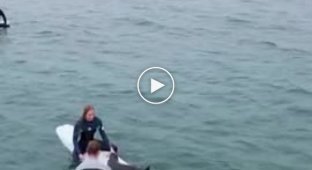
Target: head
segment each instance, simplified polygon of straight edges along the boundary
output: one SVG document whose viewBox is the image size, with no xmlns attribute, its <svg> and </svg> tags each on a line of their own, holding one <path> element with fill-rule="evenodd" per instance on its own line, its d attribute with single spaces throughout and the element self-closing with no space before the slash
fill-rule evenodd
<svg viewBox="0 0 312 170">
<path fill-rule="evenodd" d="M 89 122 L 93 121 L 95 117 L 95 111 L 93 106 L 92 105 L 89 105 L 85 106 L 83 110 L 82 119 Z"/>
<path fill-rule="evenodd" d="M 89 142 L 87 148 L 87 152 L 88 156 L 97 157 L 99 154 L 101 149 L 101 145 L 97 140 L 93 140 Z"/>
</svg>

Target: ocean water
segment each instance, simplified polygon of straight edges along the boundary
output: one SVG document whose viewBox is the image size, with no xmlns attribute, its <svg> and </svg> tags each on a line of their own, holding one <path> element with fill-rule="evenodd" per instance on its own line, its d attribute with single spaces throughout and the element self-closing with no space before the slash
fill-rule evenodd
<svg viewBox="0 0 312 170">
<path fill-rule="evenodd" d="M 312 1 L 308 0 L 113 0 L 27 0 L 0 0 L 0 6 L 6 13 L 11 25 L 10 29 L 0 31 L 0 170 L 67 170 L 70 163 L 70 155 L 61 144 L 54 132 L 56 126 L 67 123 L 73 124 L 78 118 L 84 105 L 90 103 L 94 105 L 98 116 L 102 118 L 109 137 L 119 146 L 123 158 L 129 162 L 141 165 L 150 165 L 156 170 L 312 170 L 312 23 Z M 152 66 L 160 66 L 169 70 L 174 76 L 176 83 L 176 91 L 171 100 L 163 105 L 149 105 L 140 98 L 136 90 L 136 82 L 139 75 L 143 70 Z"/>
</svg>

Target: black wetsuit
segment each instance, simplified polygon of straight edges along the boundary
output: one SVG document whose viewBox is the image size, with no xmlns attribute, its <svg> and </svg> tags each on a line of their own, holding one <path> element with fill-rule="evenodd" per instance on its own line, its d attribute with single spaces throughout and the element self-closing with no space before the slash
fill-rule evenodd
<svg viewBox="0 0 312 170">
<path fill-rule="evenodd" d="M 7 20 L 5 15 L 3 11 L 0 9 L 0 15 L 3 20 L 3 23 L 0 23 L 1 26 L 7 26 Z"/>
<path fill-rule="evenodd" d="M 89 122 L 86 121 L 81 119 L 77 121 L 74 128 L 74 132 L 73 139 L 74 147 L 73 158 L 75 162 L 79 162 L 79 154 L 84 154 L 86 151 L 87 146 L 89 142 L 89 141 L 94 140 L 94 135 L 97 131 L 100 133 L 102 140 L 102 150 L 110 151 L 110 143 L 108 138 L 105 132 L 103 127 L 102 122 L 99 118 L 95 117 L 93 121 Z"/>
</svg>

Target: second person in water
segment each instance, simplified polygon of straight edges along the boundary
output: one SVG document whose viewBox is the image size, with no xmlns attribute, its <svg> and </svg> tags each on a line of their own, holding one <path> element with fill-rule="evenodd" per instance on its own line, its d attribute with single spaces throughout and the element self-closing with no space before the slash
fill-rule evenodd
<svg viewBox="0 0 312 170">
<path fill-rule="evenodd" d="M 9 24 L 7 22 L 6 16 L 2 10 L 0 9 L 0 28 L 5 28 L 9 27 Z M 1 21 L 1 20 L 3 20 L 3 24 Z"/>
<path fill-rule="evenodd" d="M 99 133 L 102 139 L 101 142 L 101 150 L 110 151 L 111 145 L 109 140 L 105 132 L 102 122 L 95 114 L 95 110 L 93 106 L 91 105 L 87 105 L 83 110 L 82 116 L 81 117 L 76 123 L 74 128 L 74 132 L 73 139 L 74 147 L 73 158 L 74 162 L 79 162 L 81 157 L 85 153 L 89 142 L 93 140 L 96 132 L 100 132 Z"/>
</svg>

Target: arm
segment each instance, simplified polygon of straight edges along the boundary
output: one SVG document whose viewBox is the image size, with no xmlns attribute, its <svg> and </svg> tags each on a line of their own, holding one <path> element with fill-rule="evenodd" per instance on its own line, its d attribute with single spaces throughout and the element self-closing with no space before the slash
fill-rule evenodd
<svg viewBox="0 0 312 170">
<path fill-rule="evenodd" d="M 99 124 L 99 129 L 98 129 L 100 133 L 103 143 L 110 145 L 109 139 L 108 138 L 104 130 L 104 128 L 101 120 L 99 119 L 98 118 L 99 122 L 98 120 Z"/>
<path fill-rule="evenodd" d="M 78 143 L 78 139 L 80 135 L 80 128 L 81 130 L 80 124 L 81 123 L 77 122 L 74 127 L 73 140 L 74 147 L 74 151 L 75 151 L 79 154 L 81 153 L 80 150 Z"/>
</svg>

